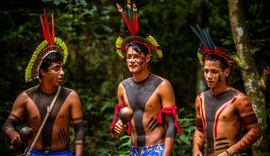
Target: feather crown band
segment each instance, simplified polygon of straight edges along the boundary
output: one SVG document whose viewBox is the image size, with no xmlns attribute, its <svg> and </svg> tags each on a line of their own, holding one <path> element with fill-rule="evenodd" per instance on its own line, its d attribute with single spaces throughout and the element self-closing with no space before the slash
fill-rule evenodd
<svg viewBox="0 0 270 156">
<path fill-rule="evenodd" d="M 47 17 L 46 11 L 44 8 L 44 22 L 41 16 L 40 17 L 40 23 L 42 27 L 43 37 L 44 35 L 44 41 L 40 43 L 34 52 L 31 58 L 25 71 L 25 78 L 26 82 L 32 81 L 33 80 L 39 77 L 39 69 L 41 64 L 43 60 L 49 53 L 56 52 L 60 53 L 63 57 L 63 63 L 65 63 L 67 59 L 68 54 L 68 50 L 66 44 L 60 38 L 56 37 L 55 38 L 54 23 L 53 13 L 52 16 L 52 20 L 51 33 L 50 30 L 49 25 Z"/>
<path fill-rule="evenodd" d="M 129 43 L 134 42 L 138 42 L 146 46 L 148 50 L 151 55 L 151 62 L 155 62 L 159 61 L 162 57 L 162 50 L 161 50 L 159 45 L 153 36 L 149 35 L 149 34 L 139 30 L 138 18 L 137 9 L 136 5 L 129 0 L 127 0 L 127 11 L 125 11 L 117 2 L 116 5 L 118 9 L 121 14 L 126 26 L 127 26 L 128 31 L 127 31 L 123 33 L 117 38 L 116 42 L 117 54 L 122 58 L 126 57 L 123 55 L 125 54 L 127 50 L 126 48 Z"/>
<path fill-rule="evenodd" d="M 216 55 L 226 61 L 229 67 L 233 63 L 237 65 L 238 67 L 242 67 L 241 62 L 239 58 L 236 53 L 227 49 L 220 47 L 216 47 L 207 29 L 203 29 L 196 25 L 196 27 L 190 26 L 191 28 L 203 44 L 204 46 L 203 48 L 199 48 L 198 51 L 197 55 L 201 65 L 203 65 L 204 58 L 208 56 L 209 55 Z"/>
</svg>

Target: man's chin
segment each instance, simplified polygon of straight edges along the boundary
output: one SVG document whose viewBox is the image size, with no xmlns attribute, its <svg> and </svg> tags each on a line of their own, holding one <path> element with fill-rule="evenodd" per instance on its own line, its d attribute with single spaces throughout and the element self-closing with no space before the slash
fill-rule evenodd
<svg viewBox="0 0 270 156">
<path fill-rule="evenodd" d="M 208 85 L 207 84 L 208 88 L 212 89 L 215 88 L 215 85 Z"/>
<path fill-rule="evenodd" d="M 59 81 L 57 82 L 59 86 L 60 85 L 64 82 L 62 81 Z"/>
<path fill-rule="evenodd" d="M 130 69 L 129 68 L 130 73 L 134 74 L 135 72 L 136 74 L 136 70 Z"/>
</svg>

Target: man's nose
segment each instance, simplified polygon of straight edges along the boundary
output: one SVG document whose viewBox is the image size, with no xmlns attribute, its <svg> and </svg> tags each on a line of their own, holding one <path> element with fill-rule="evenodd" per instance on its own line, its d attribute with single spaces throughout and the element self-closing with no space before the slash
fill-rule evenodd
<svg viewBox="0 0 270 156">
<path fill-rule="evenodd" d="M 131 62 L 135 62 L 135 57 L 133 56 L 131 56 L 129 60 Z"/>
<path fill-rule="evenodd" d="M 207 78 L 213 78 L 213 76 L 211 72 L 208 72 L 206 75 Z"/>
<path fill-rule="evenodd" d="M 64 75 L 64 73 L 65 73 L 63 68 L 61 68 L 59 72 L 60 75 Z"/>
</svg>

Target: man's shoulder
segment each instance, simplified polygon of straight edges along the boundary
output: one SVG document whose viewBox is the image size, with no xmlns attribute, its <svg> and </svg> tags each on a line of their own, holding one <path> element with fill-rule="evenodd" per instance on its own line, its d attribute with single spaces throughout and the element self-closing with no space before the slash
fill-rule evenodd
<svg viewBox="0 0 270 156">
<path fill-rule="evenodd" d="M 62 94 L 70 95 L 71 94 L 77 94 L 78 96 L 78 94 L 74 89 L 66 87 L 61 86 L 61 91 L 59 91 L 63 93 Z"/>
<path fill-rule="evenodd" d="M 206 94 L 211 94 L 211 89 L 206 89 L 208 90 L 205 90 L 197 94 L 199 95 L 196 96 L 208 95 Z"/>
<path fill-rule="evenodd" d="M 234 92 L 235 90 L 239 96 L 243 96 L 247 97 L 247 95 L 241 91 L 234 88 L 233 87 Z"/>
<path fill-rule="evenodd" d="M 151 74 L 152 76 L 161 80 L 165 81 L 169 81 L 169 80 L 161 76 L 155 74 Z"/>
<path fill-rule="evenodd" d="M 158 75 L 152 74 L 153 78 L 154 77 L 161 87 L 163 86 L 166 87 L 171 86 L 171 83 L 168 79 Z"/>
<path fill-rule="evenodd" d="M 130 77 L 128 78 L 127 78 L 123 80 L 119 83 L 119 86 L 122 85 L 124 86 L 132 84 L 133 80 L 133 79 L 134 78 Z"/>
<path fill-rule="evenodd" d="M 234 88 L 233 90 L 236 92 L 236 99 L 239 100 L 245 100 L 249 101 L 249 100 L 248 96 L 244 93 Z"/>
<path fill-rule="evenodd" d="M 22 93 L 30 94 L 34 93 L 38 91 L 39 85 L 35 85 L 37 86 L 33 86 L 23 91 Z"/>
<path fill-rule="evenodd" d="M 61 86 L 61 89 L 72 92 L 72 91 L 75 92 L 76 92 L 76 91 L 70 88 Z"/>
<path fill-rule="evenodd" d="M 125 79 L 120 82 L 121 83 L 125 82 L 130 81 L 134 78 L 133 77 L 129 77 Z"/>
</svg>

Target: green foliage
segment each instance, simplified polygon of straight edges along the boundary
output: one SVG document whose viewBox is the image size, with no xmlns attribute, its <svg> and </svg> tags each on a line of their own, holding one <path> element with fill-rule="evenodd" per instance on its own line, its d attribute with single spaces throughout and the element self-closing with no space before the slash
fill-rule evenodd
<svg viewBox="0 0 270 156">
<path fill-rule="evenodd" d="M 177 134 L 176 140 L 174 148 L 174 155 L 192 155 L 192 149 L 193 135 L 195 128 L 195 114 L 193 114 L 187 113 L 185 108 L 181 108 L 178 112 L 179 116 L 183 116 L 184 117 L 179 119 L 179 123 L 183 132 L 183 134 L 181 135 Z"/>
<path fill-rule="evenodd" d="M 36 47 L 43 39 L 39 22 L 39 17 L 43 12 L 43 8 L 47 9 L 48 16 L 54 13 L 56 36 L 64 40 L 69 50 L 69 55 L 65 68 L 65 81 L 63 85 L 77 91 L 80 95 L 84 111 L 86 138 L 86 155 L 126 155 L 130 141 L 127 135 L 117 141 L 112 139 L 109 133 L 109 125 L 113 118 L 114 107 L 117 103 L 116 93 L 119 82 L 130 76 L 125 63 L 116 55 L 115 41 L 117 36 L 126 29 L 119 13 L 111 1 L 99 0 L 92 1 L 80 0 L 44 0 L 40 1 L 32 0 L 21 1 L 17 0 L 2 0 L 0 4 L 0 15 L 1 27 L 0 36 L 1 56 L 0 63 L 2 71 L 0 79 L 1 94 L 0 120 L 2 124 L 7 117 L 16 96 L 23 90 L 37 83 L 24 83 L 24 71 L 32 54 Z M 194 119 L 195 113 L 193 105 L 196 93 L 196 82 L 197 60 L 196 53 L 199 42 L 188 26 L 197 24 L 198 1 L 194 0 L 188 1 L 178 0 L 172 1 L 154 0 L 136 2 L 138 7 L 139 15 L 139 28 L 144 30 L 156 38 L 163 51 L 164 56 L 160 63 L 151 65 L 152 72 L 169 79 L 175 92 L 176 103 L 179 108 L 178 114 L 180 124 L 183 130 L 183 135 L 177 135 L 174 149 L 175 155 L 191 155 L 192 141 L 194 129 Z M 254 50 L 254 56 L 261 71 L 269 62 L 269 26 L 269 17 L 267 13 L 267 9 L 270 3 L 266 1 L 259 0 L 259 2 L 247 1 L 245 5 L 247 16 L 247 22 L 250 27 L 251 42 Z M 215 0 L 207 1 L 210 31 L 214 40 L 217 45 L 222 45 L 234 50 L 228 15 L 227 2 Z M 233 77 L 233 85 L 243 91 L 244 89 L 242 83 L 240 72 L 236 71 Z M 9 155 L 14 152 L 7 149 L 10 145 L 6 142 L 0 146 L 3 155 Z M 269 109 L 270 96 L 266 96 L 267 104 L 267 109 Z M 266 95 L 270 94 L 269 86 Z M 74 136 L 73 130 L 69 136 Z M 0 139 L 4 140 L 3 134 Z"/>
<path fill-rule="evenodd" d="M 131 146 L 131 141 L 130 136 L 125 135 L 121 137 L 120 138 L 118 144 L 119 144 L 118 148 L 120 152 L 119 153 L 120 156 L 124 156 L 128 155 L 129 151 L 129 147 Z"/>
</svg>

